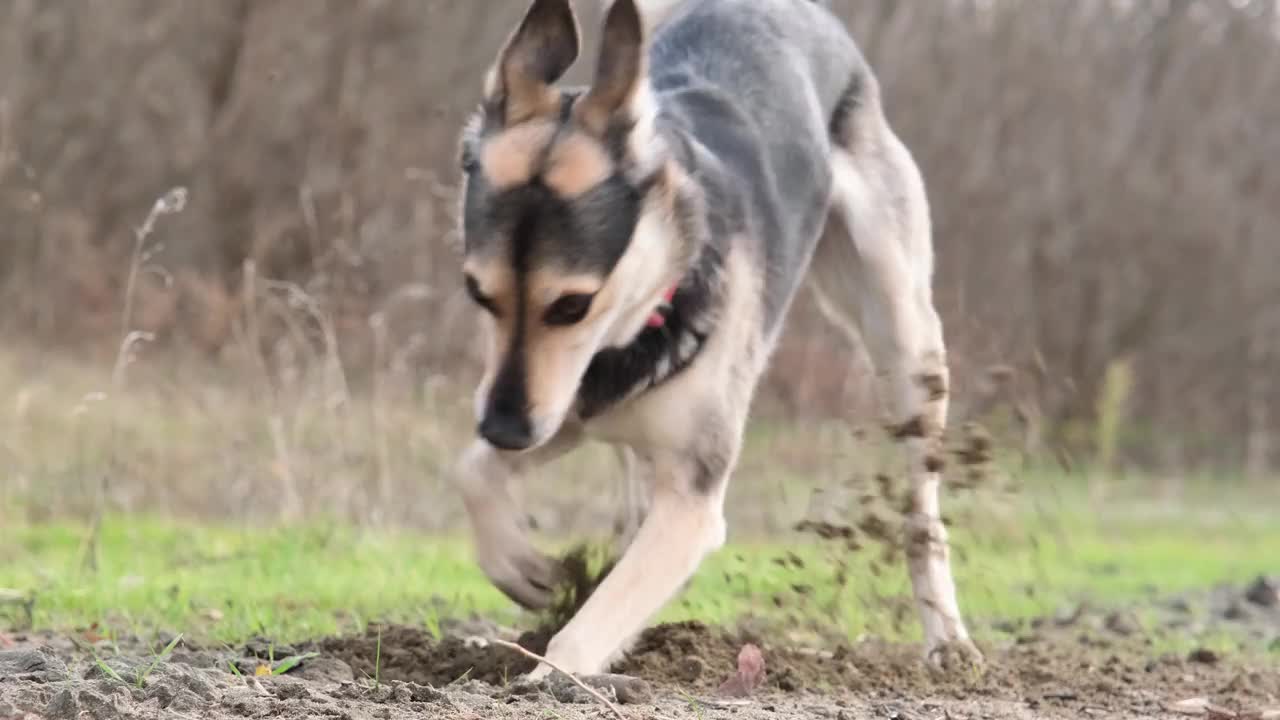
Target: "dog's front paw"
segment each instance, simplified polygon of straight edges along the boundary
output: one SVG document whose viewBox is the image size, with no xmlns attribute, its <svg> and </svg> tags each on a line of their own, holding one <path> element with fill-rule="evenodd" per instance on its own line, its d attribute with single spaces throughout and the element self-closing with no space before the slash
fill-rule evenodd
<svg viewBox="0 0 1280 720">
<path fill-rule="evenodd" d="M 540 683 L 548 679 L 555 670 L 544 662 L 540 662 L 534 669 L 521 678 L 522 682 L 535 684 Z"/>
<path fill-rule="evenodd" d="M 547 659 L 566 672 L 581 676 L 588 676 L 600 674 L 608 668 L 609 648 L 600 642 L 605 633 L 583 632 L 582 627 L 576 628 L 571 623 L 555 635 L 549 642 L 546 655 Z"/>
<path fill-rule="evenodd" d="M 478 561 L 481 568 L 497 588 L 514 601 L 527 609 L 536 610 L 544 609 L 552 603 L 557 588 L 565 574 L 560 563 L 537 550 L 524 537 L 518 536 L 497 542 L 480 542 L 478 549 Z"/>
<path fill-rule="evenodd" d="M 605 669 L 605 656 L 600 653 L 601 649 L 589 642 L 584 642 L 574 637 L 571 630 L 567 628 L 557 633 L 549 642 L 546 654 L 547 663 L 539 663 L 537 667 L 525 676 L 530 681 L 537 682 L 547 679 L 557 670 L 580 677 L 597 675 Z"/>
<path fill-rule="evenodd" d="M 929 648 L 926 659 L 929 665 L 934 671 L 947 675 L 967 675 L 981 672 L 986 664 L 983 654 L 972 641 L 966 638 L 936 644 Z"/>
</svg>

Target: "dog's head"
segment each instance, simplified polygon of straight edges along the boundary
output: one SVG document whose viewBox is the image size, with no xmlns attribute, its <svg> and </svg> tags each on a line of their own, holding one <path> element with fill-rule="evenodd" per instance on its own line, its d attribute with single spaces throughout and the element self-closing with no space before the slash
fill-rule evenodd
<svg viewBox="0 0 1280 720">
<path fill-rule="evenodd" d="M 667 286 L 678 279 L 680 244 L 669 239 L 669 171 L 653 128 L 655 111 L 647 82 L 644 26 L 634 0 L 616 0 L 606 17 L 597 72 L 590 89 L 565 92 L 552 86 L 578 57 L 578 26 L 569 0 L 535 0 L 499 55 L 486 80 L 482 105 L 462 139 L 463 186 L 462 195 L 463 274 L 467 291 L 488 318 L 490 342 L 484 377 L 475 395 L 480 434 L 497 448 L 516 451 L 535 448 L 554 436 L 572 410 L 579 385 L 593 356 L 604 347 L 625 344 L 639 332 Z"/>
</svg>

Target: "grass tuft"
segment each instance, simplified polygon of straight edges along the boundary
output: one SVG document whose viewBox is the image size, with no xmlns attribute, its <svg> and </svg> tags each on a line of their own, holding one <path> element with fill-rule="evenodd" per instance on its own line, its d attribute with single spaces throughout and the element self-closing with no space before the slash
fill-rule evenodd
<svg viewBox="0 0 1280 720">
<path fill-rule="evenodd" d="M 143 688 L 147 679 L 161 663 L 169 657 L 178 644 L 182 639 L 182 634 L 178 634 L 172 639 L 160 653 L 153 657 L 152 661 L 144 671 L 138 674 L 136 681 L 136 687 Z"/>
<path fill-rule="evenodd" d="M 93 656 L 96 666 L 110 678 L 122 684 L 128 684 L 118 672 L 104 661 L 95 652 Z"/>
</svg>

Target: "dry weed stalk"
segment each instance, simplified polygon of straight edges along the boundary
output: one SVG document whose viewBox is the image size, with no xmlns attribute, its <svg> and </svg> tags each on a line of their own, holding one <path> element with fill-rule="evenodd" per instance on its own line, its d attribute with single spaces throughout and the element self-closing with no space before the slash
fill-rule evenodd
<svg viewBox="0 0 1280 720">
<path fill-rule="evenodd" d="M 287 521 L 297 521 L 303 517 L 303 505 L 294 468 L 294 463 L 290 445 L 285 432 L 283 418 L 276 413 L 267 418 L 275 456 L 275 471 L 281 483 L 283 499 L 282 518 Z"/>
<path fill-rule="evenodd" d="M 16 162 L 17 154 L 13 147 L 12 112 L 11 102 L 7 96 L 0 95 L 0 178 L 3 178 L 8 171 L 12 163 Z"/>
<path fill-rule="evenodd" d="M 154 333 L 133 330 L 132 325 L 138 280 L 144 273 L 154 273 L 160 275 L 168 286 L 172 284 L 172 276 L 160 266 L 151 265 L 150 261 L 161 246 L 148 247 L 147 243 L 161 217 L 182 212 L 186 206 L 188 194 L 184 187 L 179 186 L 172 189 L 155 201 L 143 222 L 134 232 L 134 242 L 124 294 L 120 328 L 120 342 L 112 372 L 112 385 L 118 389 L 123 386 L 126 370 L 137 358 L 138 347 L 144 343 L 155 341 Z"/>
<path fill-rule="evenodd" d="M 543 663 L 565 677 L 574 684 L 588 693 L 620 720 L 627 720 L 618 707 L 596 690 L 590 687 L 576 676 L 566 671 L 558 665 L 538 654 L 528 650 L 518 644 L 493 637 L 489 642 L 513 651 L 537 662 Z"/>
<path fill-rule="evenodd" d="M 376 446 L 378 486 L 380 505 L 380 509 L 389 507 L 391 502 L 390 450 L 388 444 L 388 423 L 386 417 L 386 372 L 383 368 L 386 361 L 387 349 L 387 332 L 385 315 L 379 311 L 369 318 L 369 325 L 372 331 L 375 350 L 375 367 L 372 379 L 372 420 Z"/>
</svg>

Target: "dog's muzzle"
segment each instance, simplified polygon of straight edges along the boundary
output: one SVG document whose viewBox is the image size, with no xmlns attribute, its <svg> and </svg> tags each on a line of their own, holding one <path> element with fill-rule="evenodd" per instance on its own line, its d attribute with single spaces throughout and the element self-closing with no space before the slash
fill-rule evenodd
<svg viewBox="0 0 1280 720">
<path fill-rule="evenodd" d="M 479 435 L 499 450 L 512 451 L 520 451 L 528 449 L 533 443 L 533 426 L 526 414 L 491 411 L 487 412 L 478 427 Z"/>
</svg>

